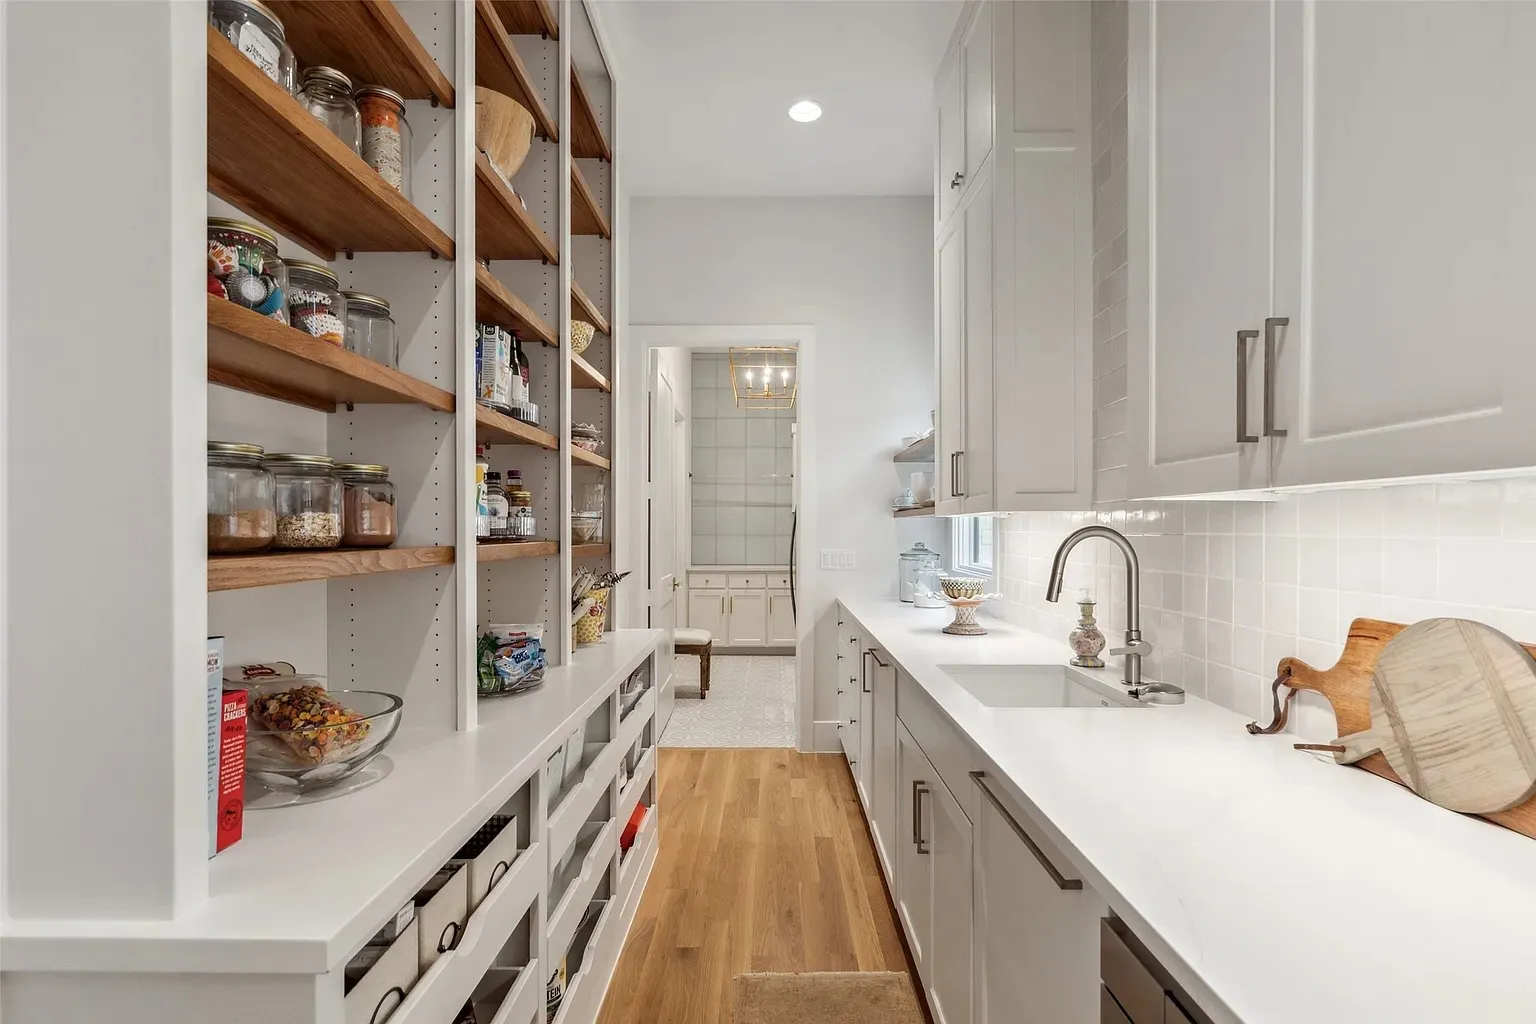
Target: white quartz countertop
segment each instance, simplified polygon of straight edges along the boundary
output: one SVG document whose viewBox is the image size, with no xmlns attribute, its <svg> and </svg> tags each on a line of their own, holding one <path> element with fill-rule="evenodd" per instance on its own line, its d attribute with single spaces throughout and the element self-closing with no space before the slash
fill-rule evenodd
<svg viewBox="0 0 1536 1024">
<path fill-rule="evenodd" d="M 1039 826 L 1218 1024 L 1411 1024 L 1499 1024 L 1536 1021 L 1536 840 L 1439 808 L 1395 784 L 1292 747 L 1296 736 L 1250 736 L 1242 716 L 1193 697 L 1184 705 L 1147 708 L 987 708 L 937 667 L 950 664 L 1061 665 L 1070 657 L 1066 644 L 986 619 L 987 637 L 951 637 L 940 632 L 952 612 L 917 610 L 896 601 L 845 600 L 857 621 L 973 741 Z M 1111 669 L 1067 672 L 1092 684 L 1119 686 L 1118 658 Z"/>
<path fill-rule="evenodd" d="M 661 641 L 661 630 L 611 631 L 599 645 L 577 651 L 570 664 L 549 669 L 543 686 L 526 694 L 479 702 L 479 728 L 466 732 L 397 735 L 383 756 L 392 759 L 391 773 L 372 786 L 323 802 L 246 813 L 244 838 L 212 861 L 208 901 L 189 915 L 172 921 L 5 922 L 0 929 L 0 959 L 6 970 L 147 971 L 322 974 L 342 964 L 541 767 L 559 745 Z"/>
</svg>

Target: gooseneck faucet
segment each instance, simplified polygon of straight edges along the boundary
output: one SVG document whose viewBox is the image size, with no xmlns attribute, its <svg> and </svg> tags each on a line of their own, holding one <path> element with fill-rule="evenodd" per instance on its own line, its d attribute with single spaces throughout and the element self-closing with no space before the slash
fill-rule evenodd
<svg viewBox="0 0 1536 1024">
<path fill-rule="evenodd" d="M 1086 539 L 1097 537 L 1110 541 L 1122 552 L 1126 561 L 1127 573 L 1127 614 L 1124 647 L 1109 650 L 1110 655 L 1125 657 L 1123 679 L 1128 687 L 1140 687 L 1142 682 L 1141 663 L 1143 655 L 1152 646 L 1142 640 L 1139 621 L 1139 562 L 1136 552 L 1126 537 L 1114 529 L 1096 525 L 1081 528 L 1066 537 L 1055 553 L 1046 595 L 1046 601 L 1057 602 L 1061 593 L 1067 558 L 1076 545 Z"/>
</svg>

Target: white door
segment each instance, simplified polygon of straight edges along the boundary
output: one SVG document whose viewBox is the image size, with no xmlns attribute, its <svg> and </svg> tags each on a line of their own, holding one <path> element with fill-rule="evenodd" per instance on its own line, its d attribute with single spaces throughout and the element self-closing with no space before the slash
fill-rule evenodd
<svg viewBox="0 0 1536 1024">
<path fill-rule="evenodd" d="M 875 738 L 873 716 L 873 681 L 879 670 L 870 653 L 866 648 L 861 659 L 861 681 L 858 693 L 856 716 L 858 720 L 858 762 L 854 775 L 867 821 L 872 817 L 873 743 Z"/>
<path fill-rule="evenodd" d="M 938 139 L 938 180 L 935 185 L 938 197 L 940 223 L 946 221 L 956 208 L 963 189 L 966 172 L 964 106 L 964 96 L 960 62 L 957 58 L 944 69 L 938 88 Z"/>
<path fill-rule="evenodd" d="M 965 399 L 965 358 L 963 328 L 965 227 L 962 217 L 939 249 L 936 313 L 938 340 L 939 405 L 937 419 L 935 456 L 937 476 L 936 511 L 938 515 L 958 515 L 964 512 L 957 467 L 964 451 Z"/>
<path fill-rule="evenodd" d="M 675 463 L 676 405 L 673 383 L 663 369 L 657 354 L 652 352 L 654 371 L 651 391 L 648 498 L 649 544 L 650 626 L 664 631 L 658 662 L 660 675 L 657 693 L 656 736 L 664 732 L 673 707 L 676 682 L 674 675 L 674 631 L 677 624 L 677 591 L 679 587 L 676 521 L 679 515 L 676 505 L 678 467 Z"/>
<path fill-rule="evenodd" d="M 961 51 L 964 83 L 965 152 L 965 187 L 974 182 L 993 147 L 993 61 L 992 4 L 979 4 L 975 19 L 966 34 Z"/>
<path fill-rule="evenodd" d="M 870 734 L 869 822 L 878 856 L 888 879 L 894 884 L 895 873 L 892 857 L 897 835 L 896 708 L 896 669 L 886 658 L 883 651 L 875 649 L 870 682 L 872 710 L 866 723 Z"/>
<path fill-rule="evenodd" d="M 726 640 L 727 618 L 726 614 L 727 600 L 726 591 L 711 589 L 696 589 L 688 591 L 688 619 L 690 628 L 707 630 L 717 643 L 723 644 Z"/>
<path fill-rule="evenodd" d="M 1158 0 L 1131 5 L 1129 47 L 1130 109 L 1128 260 L 1128 485 L 1130 497 L 1226 491 L 1268 485 L 1268 445 L 1261 442 L 1262 355 L 1258 332 L 1271 312 L 1271 82 L 1274 4 L 1268 2 L 1208 3 L 1201 0 Z M 1096 314 L 1114 316 L 1112 294 L 1101 298 Z"/>
<path fill-rule="evenodd" d="M 1277 7 L 1277 313 L 1290 323 L 1273 327 L 1279 352 L 1277 429 L 1274 482 L 1285 485 L 1536 465 L 1536 349 L 1528 337 L 1536 315 L 1536 189 L 1531 188 L 1536 160 L 1536 62 L 1536 5 L 1467 0 L 1455 3 L 1282 3 Z"/>
<path fill-rule="evenodd" d="M 928 858 L 932 873 L 932 937 L 929 951 L 927 989 L 935 1024 L 972 1024 L 972 952 L 973 930 L 972 901 L 973 877 L 971 823 L 958 802 L 942 780 L 935 779 L 921 798 L 920 837 L 932 849 Z"/>
<path fill-rule="evenodd" d="M 796 643 L 795 628 L 795 619 L 791 596 L 788 591 L 767 591 L 769 643 L 772 646 L 792 646 Z"/>
<path fill-rule="evenodd" d="M 931 957 L 933 880 L 931 864 L 932 850 L 921 838 L 919 828 L 926 816 L 922 806 L 930 789 L 940 783 L 928 760 L 899 719 L 896 727 L 897 803 L 898 825 L 897 834 L 893 839 L 896 849 L 896 879 L 894 900 L 899 917 L 908 937 L 909 948 L 920 978 L 926 988 L 928 980 L 928 962 Z"/>
<path fill-rule="evenodd" d="M 994 474 L 994 363 L 993 308 L 994 290 L 992 182 L 990 172 L 978 183 L 964 213 L 963 252 L 963 337 L 964 425 L 963 450 L 958 462 L 962 509 L 969 514 L 995 511 L 993 486 Z"/>
<path fill-rule="evenodd" d="M 729 593 L 727 600 L 727 635 L 732 646 L 762 647 L 767 645 L 767 600 L 766 591 L 733 591 Z"/>
</svg>

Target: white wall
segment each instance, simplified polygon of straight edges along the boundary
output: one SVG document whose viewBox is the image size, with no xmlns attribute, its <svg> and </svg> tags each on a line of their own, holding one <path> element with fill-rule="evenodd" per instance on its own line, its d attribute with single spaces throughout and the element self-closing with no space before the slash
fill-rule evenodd
<svg viewBox="0 0 1536 1024">
<path fill-rule="evenodd" d="M 759 199 L 633 199 L 629 210 L 628 319 L 632 325 L 809 324 L 816 328 L 815 354 L 804 370 L 815 407 L 800 416 L 816 433 L 802 439 L 801 462 L 815 460 L 816 505 L 801 512 L 813 518 L 818 547 L 852 549 L 858 566 L 850 572 L 819 572 L 817 551 L 801 551 L 800 579 L 816 574 L 816 607 L 800 609 L 813 617 L 816 667 L 814 713 L 818 749 L 835 749 L 834 619 L 828 622 L 833 601 L 845 595 L 894 593 L 896 553 L 918 539 L 937 544 L 937 523 L 892 519 L 888 506 L 900 480 L 890 459 L 902 436 L 926 430 L 933 402 L 932 209 L 930 198 Z"/>
</svg>

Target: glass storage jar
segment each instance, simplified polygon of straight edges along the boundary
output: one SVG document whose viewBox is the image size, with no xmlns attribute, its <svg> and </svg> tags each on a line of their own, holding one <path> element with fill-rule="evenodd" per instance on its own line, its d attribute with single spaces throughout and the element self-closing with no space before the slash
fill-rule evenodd
<svg viewBox="0 0 1536 1024">
<path fill-rule="evenodd" d="M 345 337 L 346 303 L 334 273 L 325 265 L 290 260 L 287 265 L 289 282 L 288 307 L 290 325 L 315 337 L 339 346 L 344 345 Z"/>
<path fill-rule="evenodd" d="M 295 92 L 296 61 L 294 53 L 287 43 L 283 24 L 271 10 L 257 0 L 208 0 L 209 23 L 230 41 L 244 55 L 291 95 Z"/>
<path fill-rule="evenodd" d="M 411 171 L 412 143 L 411 129 L 405 117 L 404 99 L 399 93 L 381 86 L 368 85 L 358 88 L 354 95 L 359 112 L 361 125 L 361 143 L 360 154 L 365 162 L 409 201 L 411 197 Z"/>
<path fill-rule="evenodd" d="M 316 66 L 304 69 L 302 80 L 302 89 L 298 97 L 302 105 L 355 153 L 359 153 L 361 146 L 361 125 L 358 107 L 352 96 L 352 83 L 349 77 L 337 69 L 324 66 Z"/>
<path fill-rule="evenodd" d="M 391 368 L 398 368 L 398 340 L 397 327 L 391 316 L 389 302 L 383 298 L 354 291 L 342 292 L 346 308 L 346 330 L 345 345 L 347 349 Z"/>
<path fill-rule="evenodd" d="M 533 539 L 536 533 L 536 517 L 532 507 L 532 493 L 520 488 L 520 480 L 519 486 L 506 492 L 509 506 L 508 535 L 520 539 Z"/>
<path fill-rule="evenodd" d="M 207 549 L 210 554 L 252 553 L 265 550 L 272 545 L 276 531 L 273 476 L 262 466 L 263 450 L 260 446 L 233 442 L 209 441 L 207 445 Z"/>
<path fill-rule="evenodd" d="M 278 255 L 275 236 L 259 226 L 238 220 L 223 218 L 209 218 L 207 222 L 209 292 L 286 324 L 289 320 L 285 302 L 288 286 L 287 268 Z"/>
<path fill-rule="evenodd" d="M 342 544 L 351 547 L 390 546 L 398 539 L 398 522 L 395 487 L 388 478 L 388 468 L 380 464 L 337 463 L 334 472 L 344 485 L 343 508 Z"/>
<path fill-rule="evenodd" d="M 312 549 L 335 548 L 340 544 L 342 535 L 343 484 L 334 474 L 334 460 L 324 455 L 286 453 L 266 455 L 263 464 L 273 475 L 276 524 L 275 547 L 281 549 Z"/>
</svg>

